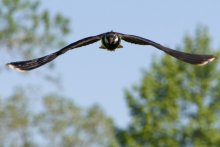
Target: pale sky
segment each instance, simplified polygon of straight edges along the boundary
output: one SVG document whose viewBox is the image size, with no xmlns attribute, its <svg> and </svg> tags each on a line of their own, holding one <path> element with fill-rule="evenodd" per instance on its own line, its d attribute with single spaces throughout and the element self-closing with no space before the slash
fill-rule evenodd
<svg viewBox="0 0 220 147">
<path fill-rule="evenodd" d="M 118 32 L 141 36 L 167 46 L 174 48 L 182 43 L 184 35 L 188 34 L 193 35 L 198 24 L 202 24 L 208 26 L 211 37 L 213 38 L 212 43 L 215 48 L 220 47 L 220 8 L 220 0 L 205 1 L 197 0 L 186 0 L 182 1 L 170 0 L 165 1 L 153 0 L 149 1 L 145 0 L 134 1 L 128 0 L 111 0 L 107 1 L 101 0 L 77 0 L 73 1 L 67 0 L 54 0 L 52 1 L 42 1 L 42 6 L 50 11 L 54 14 L 60 12 L 71 20 L 71 27 L 72 31 L 66 42 L 71 43 L 83 38 L 113 30 Z M 60 95 L 64 95 L 71 98 L 77 104 L 83 107 L 87 107 L 96 104 L 100 105 L 107 115 L 113 118 L 116 124 L 123 127 L 127 125 L 129 121 L 129 112 L 125 101 L 124 92 L 125 88 L 130 88 L 135 84 L 139 84 L 141 77 L 141 69 L 147 70 L 153 58 L 158 57 L 164 53 L 150 46 L 140 46 L 121 42 L 125 48 L 111 52 L 99 49 L 100 42 L 88 46 L 68 52 L 54 61 L 56 64 L 56 69 L 61 75 L 63 80 Z M 21 83 L 33 85 L 35 83 L 42 82 L 33 74 L 28 78 L 20 73 L 9 71 L 1 74 L 0 81 L 7 83 L 2 87 L 1 95 L 4 95 L 12 89 L 12 85 L 17 85 Z M 49 93 L 58 90 L 45 85 L 42 91 Z M 44 66 L 30 72 L 48 71 L 49 69 Z M 55 51 L 56 49 L 51 50 L 48 46 L 48 53 Z"/>
</svg>

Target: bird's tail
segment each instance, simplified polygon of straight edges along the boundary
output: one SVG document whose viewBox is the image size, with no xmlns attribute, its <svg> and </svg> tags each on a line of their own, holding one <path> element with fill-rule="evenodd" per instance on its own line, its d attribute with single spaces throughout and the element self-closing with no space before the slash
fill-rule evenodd
<svg viewBox="0 0 220 147">
<path fill-rule="evenodd" d="M 37 58 L 32 60 L 22 61 L 7 63 L 6 66 L 7 66 L 18 71 L 22 72 L 34 69 L 39 67 L 55 59 L 58 55 L 56 52 L 42 57 L 41 58 Z"/>
</svg>

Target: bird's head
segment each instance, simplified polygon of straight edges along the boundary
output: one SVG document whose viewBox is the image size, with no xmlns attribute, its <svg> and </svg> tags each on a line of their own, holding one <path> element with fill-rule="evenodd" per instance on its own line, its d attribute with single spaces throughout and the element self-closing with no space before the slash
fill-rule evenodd
<svg viewBox="0 0 220 147">
<path fill-rule="evenodd" d="M 102 43 L 105 49 L 112 51 L 119 47 L 121 41 L 120 36 L 116 33 L 112 31 L 113 32 L 109 32 L 104 35 L 102 39 Z"/>
<path fill-rule="evenodd" d="M 103 39 L 105 40 L 103 40 L 105 44 L 110 44 L 111 45 L 118 44 L 118 43 L 120 40 L 119 36 L 117 34 L 113 32 L 110 32 L 105 34 Z"/>
</svg>

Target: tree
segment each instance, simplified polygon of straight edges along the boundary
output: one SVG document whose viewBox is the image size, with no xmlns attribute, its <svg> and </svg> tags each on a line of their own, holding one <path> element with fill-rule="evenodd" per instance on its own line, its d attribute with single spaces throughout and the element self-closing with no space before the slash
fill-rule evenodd
<svg viewBox="0 0 220 147">
<path fill-rule="evenodd" d="M 39 105 L 32 105 L 35 98 L 31 98 L 27 96 L 23 90 L 18 90 L 15 94 L 6 99 L 2 100 L 0 104 L 0 146 L 66 146 L 64 147 L 72 146 L 76 147 L 99 146 L 113 147 L 118 146 L 117 142 L 114 135 L 113 127 L 113 123 L 111 119 L 105 116 L 101 109 L 97 106 L 93 106 L 88 109 L 82 109 L 76 106 L 73 102 L 66 98 L 59 96 L 55 95 L 49 95 L 44 97 Z M 36 109 L 41 109 L 40 111 L 33 111 Z"/>
<path fill-rule="evenodd" d="M 37 118 L 38 122 L 37 123 L 42 133 L 43 138 L 46 138 L 46 140 L 49 144 L 49 146 L 77 146 L 81 147 L 94 146 L 94 147 L 99 146 L 118 146 L 114 135 L 113 128 L 113 124 L 110 118 L 107 118 L 98 106 L 94 106 L 85 111 L 82 110 L 78 107 L 72 102 L 68 100 L 61 97 L 61 98 L 54 96 L 49 96 L 44 98 L 45 111 L 39 114 Z"/>
<path fill-rule="evenodd" d="M 32 119 L 30 114 L 28 110 L 27 111 L 28 105 L 27 98 L 25 94 L 20 91 L 16 91 L 11 97 L 7 99 L 2 99 L 1 97 L 0 106 L 0 142 L 1 146 L 33 146 L 34 144 L 30 137 L 32 127 L 31 126 L 31 122 L 30 122 Z"/>
<path fill-rule="evenodd" d="M 7 53 L 14 53 L 24 58 L 29 58 L 34 55 L 36 55 L 45 50 L 45 48 L 47 49 L 60 46 L 63 42 L 64 36 L 69 33 L 69 20 L 60 14 L 56 14 L 55 16 L 51 15 L 48 10 L 40 10 L 40 4 L 39 0 L 0 0 L 0 40 L 1 52 L 6 51 L 10 51 Z"/>
<path fill-rule="evenodd" d="M 113 131 L 113 123 L 111 119 L 107 117 L 98 106 L 94 106 L 88 109 L 83 109 L 78 107 L 71 101 L 62 96 L 52 95 L 43 96 L 41 97 L 37 90 L 37 96 L 35 95 L 36 91 L 30 93 L 31 88 L 29 85 L 25 87 L 26 91 L 22 90 L 17 90 L 9 98 L 0 98 L 0 146 L 23 146 L 25 147 L 34 146 L 107 146 L 115 147 L 117 144 Z M 38 0 L 0 0 L 0 52 L 6 52 L 24 58 L 29 58 L 38 54 L 45 51 L 45 48 L 56 48 L 62 44 L 64 37 L 69 31 L 69 20 L 64 17 L 60 14 L 52 15 L 46 10 L 44 11 L 40 9 L 40 4 Z M 40 104 L 36 102 L 40 100 Z M 8 56 L 5 53 L 4 56 Z"/>
<path fill-rule="evenodd" d="M 142 80 L 139 86 L 135 86 L 132 90 L 127 90 L 126 97 L 132 120 L 127 129 L 117 129 L 116 134 L 121 146 L 169 146 L 220 146 L 220 119 L 219 115 L 220 101 L 220 83 L 218 82 L 220 79 L 218 64 L 218 60 L 205 66 L 200 67 L 186 64 L 171 57 L 164 55 L 160 60 L 154 61 L 148 71 L 144 73 Z M 184 40 L 184 46 L 178 49 L 185 51 L 196 53 L 214 53 L 210 45 L 210 38 L 207 31 L 204 27 L 199 27 L 194 38 L 190 36 L 186 36 Z"/>
</svg>

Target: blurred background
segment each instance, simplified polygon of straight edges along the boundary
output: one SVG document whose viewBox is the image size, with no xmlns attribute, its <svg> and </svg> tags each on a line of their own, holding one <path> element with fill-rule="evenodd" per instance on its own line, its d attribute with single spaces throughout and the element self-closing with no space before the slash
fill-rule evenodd
<svg viewBox="0 0 220 147">
<path fill-rule="evenodd" d="M 171 48 L 187 52 L 201 54 L 215 54 L 218 58 L 220 47 L 219 43 L 220 33 L 219 8 L 220 2 L 216 0 L 210 1 L 178 1 L 170 0 L 162 2 L 158 0 L 152 1 L 103 1 L 99 0 L 87 1 L 51 1 L 29 0 L 0 0 L 0 116 L 0 142 L 1 146 L 89 146 L 113 147 L 118 146 L 138 147 L 149 146 L 220 146 L 220 123 L 219 110 L 220 86 L 219 82 L 220 78 L 218 60 L 202 67 L 190 65 L 177 60 L 150 46 L 140 46 L 123 42 L 124 48 L 111 52 L 99 49 L 100 42 L 70 51 L 51 63 L 29 72 L 19 73 L 8 68 L 4 65 L 9 62 L 30 59 L 42 56 L 58 50 L 62 47 L 85 37 L 91 36 L 113 30 L 117 32 L 136 35 L 149 39 Z"/>
</svg>

